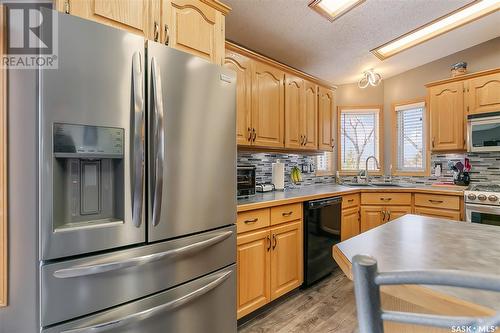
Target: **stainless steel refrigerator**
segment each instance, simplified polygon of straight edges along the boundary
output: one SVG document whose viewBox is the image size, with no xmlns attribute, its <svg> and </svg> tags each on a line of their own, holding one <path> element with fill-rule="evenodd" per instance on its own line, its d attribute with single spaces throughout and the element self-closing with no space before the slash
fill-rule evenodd
<svg viewBox="0 0 500 333">
<path fill-rule="evenodd" d="M 236 217 L 236 81 L 234 73 L 195 57 L 126 32 L 65 14 L 58 14 L 58 69 L 45 70 L 9 71 L 9 101 L 10 199 L 10 306 L 0 310 L 0 332 L 132 332 L 136 333 L 179 332 L 236 332 L 236 230 L 234 224 Z"/>
</svg>

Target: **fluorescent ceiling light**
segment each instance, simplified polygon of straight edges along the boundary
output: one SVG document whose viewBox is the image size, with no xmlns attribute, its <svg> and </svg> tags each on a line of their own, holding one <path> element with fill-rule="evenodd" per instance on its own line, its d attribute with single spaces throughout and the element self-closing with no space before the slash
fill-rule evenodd
<svg viewBox="0 0 500 333">
<path fill-rule="evenodd" d="M 500 0 L 477 0 L 457 10 L 439 18 L 427 24 L 370 51 L 380 59 L 384 60 L 405 50 L 443 34 L 499 10 L 500 8 Z"/>
<path fill-rule="evenodd" d="M 328 20 L 333 21 L 365 1 L 366 0 L 313 0 L 308 6 L 327 18 Z"/>
</svg>

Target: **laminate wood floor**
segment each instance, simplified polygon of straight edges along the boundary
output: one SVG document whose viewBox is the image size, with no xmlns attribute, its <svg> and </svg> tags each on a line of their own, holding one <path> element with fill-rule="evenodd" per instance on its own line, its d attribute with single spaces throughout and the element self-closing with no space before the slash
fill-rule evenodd
<svg viewBox="0 0 500 333">
<path fill-rule="evenodd" d="M 331 276 L 306 290 L 301 290 L 284 301 L 269 309 L 238 328 L 238 333 L 286 333 L 290 332 L 305 333 L 321 333 L 325 332 L 344 333 L 353 333 L 357 331 L 357 321 L 353 285 L 351 281 L 338 268 Z"/>
</svg>

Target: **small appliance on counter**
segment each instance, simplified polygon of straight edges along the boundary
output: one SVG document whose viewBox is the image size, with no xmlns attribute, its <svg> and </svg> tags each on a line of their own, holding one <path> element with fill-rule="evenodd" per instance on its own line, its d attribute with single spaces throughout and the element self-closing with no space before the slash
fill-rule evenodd
<svg viewBox="0 0 500 333">
<path fill-rule="evenodd" d="M 285 167 L 284 163 L 282 163 L 280 159 L 277 159 L 275 163 L 272 163 L 272 182 L 275 186 L 275 190 L 283 191 L 285 187 Z"/>
<path fill-rule="evenodd" d="M 260 183 L 256 185 L 256 191 L 259 192 L 265 193 L 266 192 L 271 192 L 275 190 L 275 185 L 271 183 Z"/>
<path fill-rule="evenodd" d="M 256 187 L 256 167 L 252 165 L 244 165 L 242 164 L 237 166 L 237 198 L 243 198 L 255 195 Z"/>
</svg>

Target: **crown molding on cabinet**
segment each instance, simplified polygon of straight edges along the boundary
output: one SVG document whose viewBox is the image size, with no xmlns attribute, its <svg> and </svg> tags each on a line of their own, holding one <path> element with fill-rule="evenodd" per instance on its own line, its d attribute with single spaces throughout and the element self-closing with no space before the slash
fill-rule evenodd
<svg viewBox="0 0 500 333">
<path fill-rule="evenodd" d="M 471 73 L 462 75 L 450 78 L 437 81 L 434 81 L 426 84 L 425 87 L 431 87 L 443 84 L 454 82 L 462 81 L 474 78 L 491 74 L 499 73 L 500 71 L 500 67 L 498 68 L 492 69 Z"/>
<path fill-rule="evenodd" d="M 316 77 L 306 73 L 284 64 L 239 45 L 232 41 L 226 40 L 225 45 L 226 49 L 231 50 L 249 57 L 260 61 L 266 63 L 283 71 L 297 76 L 333 90 L 337 89 L 337 86 L 330 82 Z"/>
</svg>

